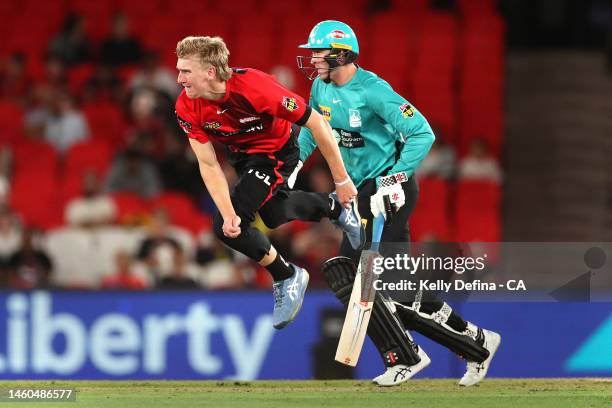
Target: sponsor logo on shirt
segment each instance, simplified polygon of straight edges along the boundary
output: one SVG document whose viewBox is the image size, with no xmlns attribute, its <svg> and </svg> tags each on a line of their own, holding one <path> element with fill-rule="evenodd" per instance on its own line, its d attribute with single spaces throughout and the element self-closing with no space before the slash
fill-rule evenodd
<svg viewBox="0 0 612 408">
<path fill-rule="evenodd" d="M 203 128 L 206 129 L 210 130 L 211 129 L 217 129 L 221 127 L 221 123 L 217 121 L 212 121 L 214 122 L 206 122 L 203 124 Z"/>
<path fill-rule="evenodd" d="M 410 105 L 406 103 L 403 103 L 399 108 L 404 118 L 412 117 L 414 115 L 415 111 L 415 109 Z"/>
<path fill-rule="evenodd" d="M 282 102 L 282 104 L 287 110 L 291 112 L 299 108 L 296 100 L 297 99 L 285 96 L 284 96 Z"/>
<path fill-rule="evenodd" d="M 190 131 L 192 128 L 192 124 L 187 121 L 183 119 L 175 112 L 177 120 L 180 126 L 185 133 L 189 133 L 189 129 Z"/>
<path fill-rule="evenodd" d="M 340 147 L 349 148 L 358 148 L 365 147 L 365 143 L 363 137 L 359 132 L 355 132 L 349 131 L 343 129 L 333 128 L 338 133 L 340 137 L 339 144 Z"/>
<path fill-rule="evenodd" d="M 258 120 L 261 118 L 259 117 L 251 116 L 253 117 L 247 117 L 239 119 L 239 122 L 242 123 L 246 123 Z"/>
<path fill-rule="evenodd" d="M 362 122 L 361 117 L 359 110 L 353 109 L 349 109 L 349 123 L 350 127 L 360 127 L 362 126 Z"/>
<path fill-rule="evenodd" d="M 326 106 L 322 105 L 319 105 L 320 110 L 321 110 L 322 117 L 328 121 L 332 120 L 331 119 L 331 107 Z"/>
</svg>

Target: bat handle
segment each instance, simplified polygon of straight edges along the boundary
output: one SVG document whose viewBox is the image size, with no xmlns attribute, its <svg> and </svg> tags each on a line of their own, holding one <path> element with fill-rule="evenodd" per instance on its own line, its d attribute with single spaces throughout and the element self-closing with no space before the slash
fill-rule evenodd
<svg viewBox="0 0 612 408">
<path fill-rule="evenodd" d="M 393 213 L 392 207 L 389 196 L 384 194 L 383 199 L 383 200 L 386 218 L 385 221 L 385 225 L 389 225 L 392 223 Z"/>
</svg>

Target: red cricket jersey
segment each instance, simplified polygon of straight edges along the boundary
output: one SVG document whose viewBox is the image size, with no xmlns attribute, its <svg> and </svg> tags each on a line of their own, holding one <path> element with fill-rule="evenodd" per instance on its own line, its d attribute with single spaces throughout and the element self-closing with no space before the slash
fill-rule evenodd
<svg viewBox="0 0 612 408">
<path fill-rule="evenodd" d="M 228 146 L 231 152 L 260 153 L 273 153 L 279 151 L 290 138 L 291 122 L 304 126 L 311 113 L 311 109 L 301 97 L 279 84 L 272 76 L 257 70 L 249 69 L 233 69 L 232 77 L 226 82 L 226 94 L 221 100 L 209 100 L 200 98 L 192 99 L 188 98 L 183 89 L 176 102 L 176 112 L 178 123 L 189 137 L 205 143 L 212 139 Z"/>
</svg>

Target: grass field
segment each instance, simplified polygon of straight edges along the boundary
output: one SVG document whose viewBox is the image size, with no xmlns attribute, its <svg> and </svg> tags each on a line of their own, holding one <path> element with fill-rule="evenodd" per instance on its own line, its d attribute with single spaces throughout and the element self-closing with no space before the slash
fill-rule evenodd
<svg viewBox="0 0 612 408">
<path fill-rule="evenodd" d="M 147 407 L 212 407 L 216 408 L 229 407 L 383 407 L 461 408 L 550 407 L 586 407 L 595 408 L 612 407 L 612 379 L 490 379 L 478 386 L 467 388 L 458 387 L 455 380 L 414 380 L 393 388 L 379 388 L 366 381 L 268 381 L 246 382 L 180 381 L 0 381 L 0 388 L 73 388 L 77 390 L 77 399 L 75 403 L 54 403 L 50 406 L 83 407 Z M 24 402 L 14 403 L 0 402 L 0 406 L 41 407 L 41 402 Z"/>
</svg>

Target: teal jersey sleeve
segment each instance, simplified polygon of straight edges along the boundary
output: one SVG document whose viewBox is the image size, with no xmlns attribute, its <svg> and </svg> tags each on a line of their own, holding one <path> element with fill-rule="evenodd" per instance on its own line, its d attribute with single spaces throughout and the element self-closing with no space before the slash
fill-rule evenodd
<svg viewBox="0 0 612 408">
<path fill-rule="evenodd" d="M 316 147 L 316 144 L 313 138 L 311 131 L 306 127 L 302 125 L 298 138 L 298 143 L 300 151 L 300 160 L 304 163 L 312 153 Z M 319 109 L 316 103 L 314 103 L 315 99 L 315 91 L 316 79 L 311 89 L 311 93 L 309 101 L 309 105 L 320 113 Z"/>
<path fill-rule="evenodd" d="M 378 79 L 368 84 L 366 95 L 368 104 L 383 121 L 393 128 L 396 138 L 402 145 L 399 158 L 387 174 L 406 172 L 409 177 L 414 174 L 415 170 L 428 153 L 435 139 L 434 133 L 424 116 L 405 99 L 394 91 L 389 84 L 384 81 Z"/>
</svg>

